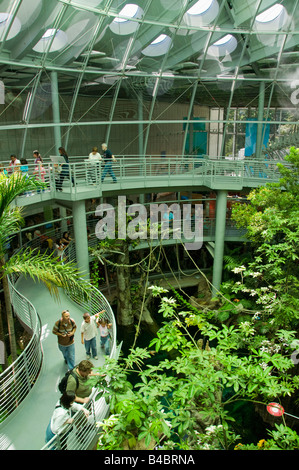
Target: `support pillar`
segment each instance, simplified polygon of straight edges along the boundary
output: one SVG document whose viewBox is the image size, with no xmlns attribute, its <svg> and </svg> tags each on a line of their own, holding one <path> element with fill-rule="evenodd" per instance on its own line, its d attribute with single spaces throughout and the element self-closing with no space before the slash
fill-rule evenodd
<svg viewBox="0 0 299 470">
<path fill-rule="evenodd" d="M 61 206 L 59 206 L 59 210 L 61 221 L 61 235 L 66 231 L 68 231 L 67 218 L 67 209 L 65 207 Z"/>
<path fill-rule="evenodd" d="M 216 211 L 216 216 L 215 239 L 214 259 L 213 270 L 213 288 L 212 295 L 215 296 L 220 287 L 222 280 L 223 259 L 225 235 L 226 221 L 227 195 L 227 190 L 217 190 Z"/>
<path fill-rule="evenodd" d="M 265 127 L 264 120 L 264 111 L 265 89 L 265 82 L 262 81 L 260 84 L 259 94 L 258 115 L 258 119 L 259 123 L 257 125 L 256 149 L 255 153 L 257 160 L 261 158 L 263 144 L 264 125 Z"/>
<path fill-rule="evenodd" d="M 61 140 L 60 118 L 59 96 L 58 79 L 57 72 L 53 71 L 51 73 L 51 84 L 52 102 L 53 122 L 55 123 L 54 130 L 55 153 L 56 154 L 58 154 L 58 148 L 62 145 Z"/>
<path fill-rule="evenodd" d="M 143 131 L 143 99 L 142 92 L 140 89 L 138 96 L 138 139 L 139 155 L 139 159 L 141 160 L 141 164 L 140 166 L 141 170 L 141 175 L 143 175 L 144 169 L 144 152 Z M 144 205 L 144 194 L 140 194 L 139 197 L 139 202 Z"/>
<path fill-rule="evenodd" d="M 73 216 L 74 232 L 76 253 L 77 265 L 78 270 L 82 273 L 82 277 L 89 279 L 90 275 L 89 266 L 89 258 L 88 245 L 87 230 L 86 217 L 85 204 L 85 200 L 81 201 L 77 201 L 73 202 Z"/>
</svg>

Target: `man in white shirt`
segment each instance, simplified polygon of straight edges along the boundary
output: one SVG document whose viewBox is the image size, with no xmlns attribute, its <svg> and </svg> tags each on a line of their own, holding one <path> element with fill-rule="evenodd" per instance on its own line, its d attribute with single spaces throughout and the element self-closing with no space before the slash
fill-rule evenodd
<svg viewBox="0 0 299 470">
<path fill-rule="evenodd" d="M 18 169 L 19 169 L 21 163 L 20 160 L 17 159 L 16 155 L 12 154 L 10 157 L 10 161 L 8 169 L 8 173 L 10 174 Z"/>
<path fill-rule="evenodd" d="M 100 167 L 96 163 L 102 161 L 102 158 L 98 151 L 97 147 L 93 147 L 92 151 L 89 155 L 88 161 L 89 165 L 88 174 L 88 182 L 90 182 L 91 181 L 94 185 L 96 182 L 96 173 L 99 172 Z"/>
<path fill-rule="evenodd" d="M 97 329 L 96 318 L 101 314 L 105 312 L 105 310 L 91 316 L 88 312 L 84 313 L 83 317 L 83 321 L 81 325 L 81 342 L 85 347 L 87 359 L 90 359 L 92 353 L 93 358 L 97 360 L 98 359 L 97 354 L 97 342 L 96 344 Z"/>
</svg>

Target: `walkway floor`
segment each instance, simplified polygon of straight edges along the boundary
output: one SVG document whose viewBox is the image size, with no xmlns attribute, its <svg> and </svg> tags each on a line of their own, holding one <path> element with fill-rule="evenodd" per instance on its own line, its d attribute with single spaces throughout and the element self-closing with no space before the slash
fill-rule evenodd
<svg viewBox="0 0 299 470">
<path fill-rule="evenodd" d="M 0 425 L 0 450 L 10 449 L 15 450 L 39 450 L 44 446 L 45 432 L 56 403 L 60 397 L 58 389 L 58 383 L 68 369 L 57 346 L 57 337 L 52 334 L 53 325 L 60 317 L 62 310 L 68 309 L 77 326 L 77 331 L 75 335 L 76 363 L 86 358 L 84 347 L 81 343 L 80 327 L 81 326 L 83 310 L 74 303 L 61 290 L 58 301 L 51 297 L 48 290 L 43 284 L 35 283 L 31 280 L 21 279 L 16 288 L 33 303 L 40 317 L 42 325 L 42 344 L 44 356 L 41 372 L 35 385 L 29 395 L 22 403 L 17 411 Z M 105 359 L 98 342 L 98 360 L 91 359 L 94 365 L 99 366 L 103 364 Z"/>
</svg>

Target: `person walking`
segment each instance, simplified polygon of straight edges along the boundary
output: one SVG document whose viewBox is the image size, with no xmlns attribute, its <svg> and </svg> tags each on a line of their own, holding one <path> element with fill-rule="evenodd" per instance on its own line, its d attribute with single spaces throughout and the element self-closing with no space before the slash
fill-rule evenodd
<svg viewBox="0 0 299 470">
<path fill-rule="evenodd" d="M 33 153 L 34 162 L 35 164 L 42 163 L 43 163 L 43 160 L 38 150 L 34 150 Z"/>
<path fill-rule="evenodd" d="M 63 183 L 65 177 L 69 178 L 69 159 L 68 155 L 66 151 L 63 147 L 59 147 L 58 151 L 59 149 L 60 156 L 64 158 L 65 162 L 65 163 L 62 164 L 61 169 L 59 180 L 56 181 L 56 190 L 61 191 L 62 191 L 62 187 Z M 72 175 L 71 179 L 73 187 L 74 185 L 74 179 Z"/>
<path fill-rule="evenodd" d="M 74 402 L 76 397 L 75 392 L 71 391 L 66 391 L 61 395 L 60 399 L 57 403 L 46 430 L 45 442 L 47 443 L 55 436 L 59 435 L 59 440 L 60 446 L 62 450 L 67 450 L 67 436 L 71 430 L 66 427 L 74 422 L 73 416 L 76 412 L 81 411 L 85 414 L 86 418 L 90 417 L 89 416 L 89 411 L 85 409 L 82 405 Z M 57 444 L 56 441 L 52 448 L 53 450 L 57 448 Z"/>
<path fill-rule="evenodd" d="M 103 143 L 102 145 L 103 155 L 103 159 L 105 164 L 101 178 L 101 180 L 102 184 L 108 172 L 112 178 L 114 183 L 116 183 L 117 179 L 113 171 L 112 167 L 112 163 L 116 161 L 115 157 L 112 153 L 107 147 L 107 143 Z"/>
<path fill-rule="evenodd" d="M 61 318 L 55 322 L 52 333 L 58 336 L 58 347 L 62 354 L 67 365 L 69 370 L 73 369 L 75 366 L 75 350 L 74 335 L 77 327 L 74 320 L 70 318 L 70 314 L 68 310 L 63 310 Z"/>
<path fill-rule="evenodd" d="M 90 359 L 92 353 L 93 358 L 96 360 L 98 359 L 97 352 L 97 344 L 96 340 L 97 332 L 97 327 L 96 318 L 101 314 L 105 312 L 104 310 L 92 316 L 87 312 L 83 314 L 83 321 L 81 325 L 81 342 L 85 347 L 86 354 L 88 359 Z"/>
<path fill-rule="evenodd" d="M 109 337 L 110 337 L 109 330 L 112 326 L 112 324 L 108 322 L 105 318 L 100 318 L 97 322 L 100 329 L 101 347 L 105 350 L 105 354 L 108 355 L 110 354 L 110 350 Z"/>
</svg>

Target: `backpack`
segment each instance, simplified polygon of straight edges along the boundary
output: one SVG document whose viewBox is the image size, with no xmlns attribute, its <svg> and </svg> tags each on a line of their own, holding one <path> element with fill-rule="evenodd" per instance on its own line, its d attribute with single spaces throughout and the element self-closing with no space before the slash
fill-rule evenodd
<svg viewBox="0 0 299 470">
<path fill-rule="evenodd" d="M 77 389 L 79 385 L 79 381 L 78 378 L 74 372 L 74 370 L 68 370 L 58 385 L 58 386 L 59 391 L 63 394 L 66 391 L 68 379 L 71 374 L 74 378 L 75 378 L 77 387 Z"/>
</svg>

